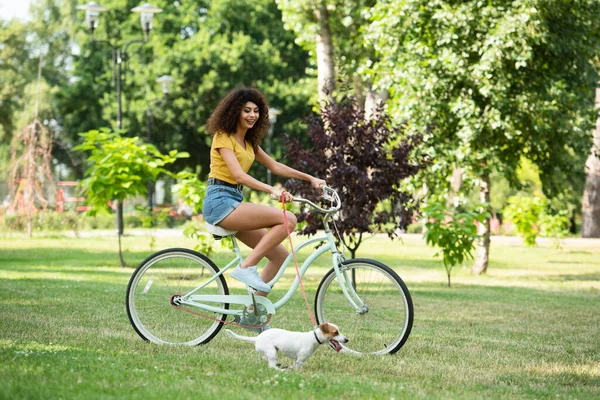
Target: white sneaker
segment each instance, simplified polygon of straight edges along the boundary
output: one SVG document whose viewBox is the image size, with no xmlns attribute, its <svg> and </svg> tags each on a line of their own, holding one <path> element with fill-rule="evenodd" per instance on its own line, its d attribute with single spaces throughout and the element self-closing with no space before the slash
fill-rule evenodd
<svg viewBox="0 0 600 400">
<path fill-rule="evenodd" d="M 257 270 L 257 266 L 255 266 L 244 268 L 238 266 L 232 271 L 231 277 L 257 290 L 268 293 L 271 291 L 271 287 L 262 280 L 258 274 Z"/>
</svg>

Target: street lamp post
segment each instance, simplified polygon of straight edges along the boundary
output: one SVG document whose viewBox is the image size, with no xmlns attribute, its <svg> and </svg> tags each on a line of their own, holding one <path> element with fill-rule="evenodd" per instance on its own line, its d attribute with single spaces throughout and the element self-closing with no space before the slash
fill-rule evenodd
<svg viewBox="0 0 600 400">
<path fill-rule="evenodd" d="M 269 108 L 269 125 L 267 139 L 267 153 L 270 157 L 272 154 L 272 139 L 274 131 L 274 127 L 276 123 L 278 115 L 282 112 L 275 108 Z M 271 171 L 267 168 L 267 181 L 268 185 L 272 185 L 272 175 Z"/>
<path fill-rule="evenodd" d="M 131 12 L 135 12 L 140 14 L 140 20 L 144 34 L 144 39 L 138 39 L 127 42 L 123 48 L 116 46 L 108 40 L 95 40 L 94 33 L 99 24 L 100 13 L 108 10 L 94 1 L 76 8 L 86 11 L 86 22 L 89 28 L 91 38 L 93 43 L 98 43 L 105 44 L 111 47 L 113 54 L 113 71 L 116 63 L 117 74 L 116 81 L 117 109 L 117 116 L 116 125 L 119 130 L 122 128 L 122 65 L 123 60 L 128 58 L 128 50 L 131 45 L 137 43 L 143 43 L 147 42 L 149 34 L 153 27 L 153 22 L 154 14 L 161 12 L 163 10 L 146 3 L 147 4 L 131 9 Z M 117 230 L 119 235 L 123 235 L 123 204 L 119 201 L 117 205 L 117 210 L 116 214 L 117 222 Z"/>
<path fill-rule="evenodd" d="M 161 84 L 161 89 L 164 96 L 160 99 L 148 104 L 146 112 L 147 122 L 147 136 L 146 138 L 148 143 L 152 143 L 152 119 L 153 121 L 152 107 L 157 104 L 159 104 L 167 100 L 170 90 L 171 85 L 176 80 L 171 76 L 167 75 L 163 75 L 156 79 L 156 82 Z M 149 215 L 152 216 L 152 212 L 154 203 L 154 183 L 150 178 L 147 183 Z"/>
</svg>

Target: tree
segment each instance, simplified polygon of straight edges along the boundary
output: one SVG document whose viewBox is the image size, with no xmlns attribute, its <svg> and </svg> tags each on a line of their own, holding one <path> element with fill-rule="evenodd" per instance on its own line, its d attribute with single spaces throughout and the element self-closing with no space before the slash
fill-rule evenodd
<svg viewBox="0 0 600 400">
<path fill-rule="evenodd" d="M 153 101 L 163 96 L 154 80 L 161 75 L 168 74 L 176 78 L 168 98 L 153 107 L 153 127 L 150 141 L 163 153 L 175 149 L 188 150 L 190 158 L 179 160 L 168 168 L 175 171 L 188 167 L 194 171 L 199 164 L 201 178 L 208 174 L 210 139 L 205 128 L 205 123 L 219 100 L 231 89 L 238 86 L 256 86 L 265 93 L 271 105 L 285 111 L 279 119 L 273 143 L 276 151 L 280 148 L 280 134 L 284 131 L 292 135 L 301 135 L 297 119 L 310 111 L 309 97 L 314 90 L 313 80 L 304 78 L 309 54 L 294 44 L 294 34 L 284 30 L 280 12 L 272 0 L 260 0 L 249 2 L 239 0 L 179 2 L 161 0 L 153 3 L 164 10 L 155 17 L 154 28 L 147 43 L 126 60 L 126 80 L 124 88 L 124 115 L 123 126 L 129 136 L 146 137 L 146 110 Z M 72 146 L 79 142 L 78 132 L 113 123 L 116 109 L 114 90 L 111 86 L 110 49 L 91 43 L 83 22 L 78 22 L 76 37 L 82 49 L 80 55 L 74 55 L 74 74 L 77 78 L 66 89 L 60 99 L 61 123 L 65 132 L 65 142 Z M 102 3 L 109 11 L 101 15 L 101 24 L 94 34 L 97 39 L 105 39 L 108 31 L 112 40 L 123 43 L 141 36 L 139 22 L 128 10 L 137 4 L 129 1 L 126 8 L 121 0 L 111 0 Z M 92 113 L 87 119 L 85 112 Z"/>
<path fill-rule="evenodd" d="M 52 114 L 48 106 L 48 99 L 52 93 L 52 89 L 42 77 L 43 65 L 43 53 L 39 55 L 37 62 L 37 82 L 28 82 L 29 78 L 26 70 L 19 84 L 14 84 L 20 81 L 16 77 L 19 66 L 14 63 L 18 60 L 27 65 L 31 60 L 20 55 L 17 59 L 12 48 L 5 52 L 9 56 L 6 63 L 0 63 L 5 69 L 0 72 L 0 80 L 5 81 L 6 85 L 3 96 L 12 94 L 15 98 L 7 98 L 7 112 L 2 115 L 2 124 L 0 128 L 0 137 L 4 134 L 10 138 L 10 160 L 7 166 L 0 164 L 9 171 L 9 186 L 13 191 L 12 207 L 19 213 L 24 212 L 27 219 L 27 234 L 31 238 L 33 229 L 33 216 L 36 206 L 47 207 L 48 201 L 44 192 L 53 182 L 51 170 L 51 160 L 52 138 L 48 128 L 41 122 Z M 9 44 L 25 45 L 9 34 Z M 13 132 L 17 126 L 23 128 L 17 132 Z M 20 32 L 22 25 L 15 25 Z M 5 101 L 0 98 L 0 105 Z M 3 51 L 4 46 L 0 46 Z"/>
<path fill-rule="evenodd" d="M 317 69 L 319 101 L 327 101 L 334 93 L 337 74 L 343 77 L 337 81 L 349 80 L 354 83 L 354 93 L 358 104 L 365 109 L 367 117 L 388 96 L 385 89 L 376 90 L 372 87 L 374 72 L 368 67 L 377 58 L 372 48 L 365 40 L 364 32 L 369 23 L 369 10 L 376 4 L 377 0 L 275 0 L 281 10 L 286 29 L 290 29 L 296 34 L 297 42 L 313 55 L 313 63 Z"/>
<path fill-rule="evenodd" d="M 111 132 L 107 127 L 100 130 L 94 130 L 81 134 L 85 141 L 73 150 L 90 152 L 88 159 L 89 166 L 85 173 L 86 178 L 81 181 L 80 186 L 87 194 L 88 202 L 91 207 L 90 215 L 95 215 L 99 210 L 106 209 L 110 201 L 123 202 L 129 197 L 146 194 L 148 180 L 155 181 L 159 174 L 168 172 L 165 167 L 180 158 L 188 157 L 188 153 L 172 150 L 166 155 L 161 154 L 153 145 L 145 144 L 138 138 L 124 138 L 117 132 Z M 122 253 L 121 244 L 121 229 L 117 229 L 119 246 L 119 255 L 122 268 L 126 266 Z"/>
<path fill-rule="evenodd" d="M 74 39 L 75 27 L 79 26 L 79 21 L 74 21 L 73 15 L 75 11 L 76 2 L 60 0 L 38 0 L 30 7 L 31 21 L 24 23 L 14 20 L 8 22 L 0 21 L 0 60 L 0 103 L 0 160 L 8 160 L 5 147 L 21 125 L 18 120 L 28 109 L 27 87 L 35 84 L 38 62 L 41 55 L 44 61 L 42 73 L 42 81 L 50 95 L 40 105 L 40 122 L 52 137 L 53 148 L 52 153 L 54 159 L 74 165 L 80 164 L 80 160 L 72 160 L 68 151 L 72 143 L 64 139 L 70 132 L 64 132 L 64 115 L 57 100 L 64 92 L 69 90 L 75 80 L 72 75 L 73 67 L 72 51 L 77 48 Z M 85 109 L 86 104 L 68 96 L 69 107 L 79 107 Z M 82 115 L 82 120 L 94 122 L 92 114 Z M 75 132 L 80 132 L 103 124 L 93 124 Z M 4 167 L 0 161 L 0 170 L 9 170 Z M 32 119 L 28 119 L 25 123 L 29 123 Z M 66 128 L 71 128 L 67 123 Z"/>
<path fill-rule="evenodd" d="M 330 13 L 327 0 L 313 0 L 309 1 L 289 0 L 277 0 L 277 3 L 283 14 L 283 18 L 288 28 L 293 30 L 298 37 L 300 43 L 309 49 L 313 50 L 316 58 L 318 83 L 317 88 L 320 102 L 324 102 L 328 100 L 332 94 L 335 87 L 335 72 L 334 49 L 331 27 Z"/>
<path fill-rule="evenodd" d="M 487 215 L 485 208 L 478 205 L 470 209 L 462 210 L 458 210 L 453 207 L 445 207 L 442 201 L 436 201 L 436 199 L 430 198 L 431 202 L 425 203 L 421 209 L 426 222 L 424 236 L 427 244 L 441 249 L 443 262 L 447 275 L 447 285 L 451 288 L 451 273 L 455 265 L 462 264 L 465 260 L 473 258 L 472 252 L 475 248 L 474 243 L 478 238 L 476 222 L 483 223 Z"/>
<path fill-rule="evenodd" d="M 412 158 L 411 153 L 420 140 L 420 135 L 406 136 L 402 125 L 393 125 L 381 107 L 369 120 L 351 97 L 344 97 L 339 102 L 331 100 L 325 104 L 319 116 L 313 115 L 307 118 L 307 129 L 314 146 L 311 150 L 304 148 L 291 137 L 287 144 L 289 149 L 288 158 L 293 166 L 326 180 L 339 194 L 343 205 L 339 220 L 335 221 L 341 240 L 354 258 L 365 233 L 386 232 L 392 239 L 396 236 L 399 229 L 405 227 L 406 219 L 396 207 L 381 207 L 388 199 L 390 204 L 401 198 L 405 204 L 409 199 L 398 188 L 402 181 L 416 174 L 422 168 L 422 160 Z M 321 227 L 317 213 L 302 212 L 298 221 L 308 221 L 302 232 L 311 236 Z M 315 190 L 300 182 L 290 180 L 285 187 L 292 192 L 309 198 L 315 196 Z"/>
<path fill-rule="evenodd" d="M 53 180 L 51 174 L 51 153 L 52 141 L 48 131 L 39 120 L 39 106 L 41 95 L 41 83 L 42 57 L 39 61 L 37 88 L 36 93 L 30 97 L 36 100 L 30 102 L 35 104 L 32 111 L 33 117 L 30 123 L 14 137 L 11 146 L 11 156 L 10 161 L 11 169 L 9 183 L 16 187 L 13 205 L 22 198 L 27 218 L 27 233 L 30 238 L 33 230 L 32 221 L 36 195 L 41 205 L 45 208 L 48 202 L 45 198 L 40 181 L 46 179 L 51 183 Z"/>
<path fill-rule="evenodd" d="M 596 126 L 593 132 L 593 137 L 592 148 L 585 164 L 586 172 L 585 188 L 583 193 L 582 206 L 582 237 L 587 238 L 600 238 L 600 115 L 596 122 Z M 600 88 L 596 88 L 596 102 L 600 107 Z"/>
<path fill-rule="evenodd" d="M 514 224 L 517 231 L 524 241 L 527 246 L 534 246 L 537 244 L 536 240 L 539 235 L 547 237 L 551 237 L 557 240 L 565 236 L 568 232 L 567 228 L 569 220 L 566 212 L 556 215 L 547 213 L 548 207 L 547 200 L 543 197 L 519 195 L 521 196 L 512 196 L 508 198 L 508 205 L 503 211 L 505 218 Z"/>
<path fill-rule="evenodd" d="M 273 152 L 281 153 L 283 132 L 296 136 L 303 135 L 298 119 L 311 111 L 310 98 L 316 86 L 315 78 L 305 75 L 309 65 L 309 54 L 295 44 L 294 33 L 284 29 L 280 11 L 272 0 L 245 1 L 241 0 L 175 2 L 167 0 L 158 0 L 153 3 L 164 10 L 154 19 L 154 28 L 147 43 L 141 47 L 132 46 L 124 65 L 125 77 L 123 89 L 123 124 L 128 136 L 146 137 L 147 108 L 152 106 L 153 124 L 150 141 L 163 153 L 176 149 L 188 149 L 191 156 L 167 167 L 174 171 L 201 166 L 200 175 L 203 179 L 208 172 L 210 138 L 204 126 L 212 110 L 225 93 L 237 86 L 255 86 L 265 92 L 272 106 L 284 111 L 278 120 L 273 139 Z M 8 155 L 8 144 L 14 132 L 14 112 L 22 110 L 23 87 L 35 79 L 38 54 L 44 54 L 45 64 L 43 75 L 54 93 L 48 104 L 52 111 L 51 118 L 43 122 L 53 135 L 53 159 L 69 167 L 70 179 L 83 177 L 85 153 L 70 151 L 82 141 L 79 134 L 102 126 L 114 126 L 116 113 L 115 74 L 111 67 L 112 55 L 110 47 L 91 42 L 83 11 L 76 10 L 77 2 L 61 0 L 39 0 L 32 7 L 32 22 L 25 24 L 0 21 L 0 40 L 5 46 L 0 47 L 0 99 L 2 103 L 0 110 L 0 155 Z M 119 44 L 143 37 L 137 14 L 128 11 L 140 3 L 134 0 L 105 0 L 101 3 L 109 10 L 100 16 L 100 25 L 95 32 L 95 38 Z M 168 73 L 177 79 L 167 100 L 159 103 L 154 100 L 163 97 L 155 78 Z M 254 173 L 259 175 L 267 173 L 259 168 Z"/>
<path fill-rule="evenodd" d="M 490 175 L 495 172 L 503 174 L 513 185 L 517 185 L 516 172 L 522 158 L 528 159 L 539 168 L 544 191 L 549 197 L 569 189 L 569 182 L 578 180 L 583 167 L 581 154 L 586 154 L 590 147 L 590 124 L 594 117 L 592 91 L 598 78 L 597 68 L 593 61 L 600 53 L 600 23 L 595 16 L 600 12 L 600 3 L 591 0 L 578 2 L 530 0 L 483 2 L 477 1 L 407 0 L 401 1 L 381 0 L 373 9 L 369 35 L 380 59 L 374 68 L 391 83 L 390 113 L 400 120 L 409 119 L 417 127 L 432 126 L 431 135 L 425 135 L 423 145 L 435 159 L 433 167 L 419 176 L 430 192 L 450 194 L 448 182 L 453 170 L 460 168 L 467 183 L 462 190 L 469 190 L 469 182 L 479 188 L 481 203 L 490 203 Z M 489 220 L 479 226 L 482 239 L 478 247 L 473 273 L 485 273 L 489 258 Z"/>
<path fill-rule="evenodd" d="M 28 85 L 35 81 L 40 58 L 33 59 L 30 54 L 33 50 L 33 45 L 27 38 L 28 30 L 26 25 L 15 20 L 9 21 L 0 20 L 0 79 L 0 180 L 6 180 L 10 170 L 10 145 L 14 135 L 18 133 L 22 127 L 30 123 L 34 117 L 20 118 L 20 114 L 27 107 L 27 103 L 30 98 L 26 92 Z"/>
</svg>

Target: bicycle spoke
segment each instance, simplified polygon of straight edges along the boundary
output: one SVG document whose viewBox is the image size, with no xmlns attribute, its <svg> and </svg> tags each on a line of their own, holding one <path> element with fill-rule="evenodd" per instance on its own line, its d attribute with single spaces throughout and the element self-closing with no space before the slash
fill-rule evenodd
<svg viewBox="0 0 600 400">
<path fill-rule="evenodd" d="M 328 320 L 340 325 L 340 331 L 350 338 L 350 342 L 345 347 L 352 351 L 367 353 L 379 353 L 394 352 L 401 347 L 408 336 L 412 323 L 412 304 L 409 294 L 400 278 L 391 270 L 387 267 L 371 260 L 350 260 L 342 268 L 344 275 L 349 277 L 355 292 L 365 308 L 357 311 L 351 305 L 341 289 L 335 273 L 332 269 L 324 278 L 320 285 L 316 296 L 318 317 L 320 321 Z M 408 320 L 407 321 L 406 306 L 411 306 Z"/>
<path fill-rule="evenodd" d="M 203 314 L 212 319 L 217 313 L 201 310 L 189 305 L 173 306 L 171 302 L 172 295 L 188 293 L 216 275 L 219 269 L 206 258 L 195 252 L 185 249 L 171 249 L 159 252 L 145 260 L 134 273 L 128 286 L 127 303 L 128 315 L 136 331 L 145 339 L 158 343 L 194 345 L 204 343 L 212 339 L 222 326 L 222 322 L 201 317 L 193 313 Z M 203 289 L 203 293 L 226 295 L 228 291 L 224 279 L 220 276 Z M 223 308 L 228 306 L 222 303 Z"/>
</svg>

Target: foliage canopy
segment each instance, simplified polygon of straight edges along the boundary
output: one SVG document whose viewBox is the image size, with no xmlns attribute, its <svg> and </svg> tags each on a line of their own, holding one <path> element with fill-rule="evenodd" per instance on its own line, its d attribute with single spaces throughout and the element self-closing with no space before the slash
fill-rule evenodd
<svg viewBox="0 0 600 400">
<path fill-rule="evenodd" d="M 320 115 L 313 115 L 306 119 L 308 133 L 312 140 L 313 148 L 307 149 L 292 137 L 288 142 L 290 164 L 301 170 L 308 171 L 325 180 L 338 191 L 343 205 L 340 218 L 336 223 L 343 242 L 354 255 L 361 243 L 364 233 L 385 232 L 392 238 L 396 236 L 398 229 L 405 228 L 407 223 L 405 208 L 396 206 L 388 206 L 383 209 L 377 208 L 383 200 L 388 200 L 391 205 L 406 204 L 410 198 L 399 190 L 399 185 L 404 179 L 414 176 L 423 166 L 423 159 L 413 158 L 411 152 L 420 143 L 421 135 L 405 136 L 404 126 L 392 124 L 388 116 L 381 108 L 367 120 L 353 98 L 346 96 L 339 101 L 331 100 L 324 105 Z M 302 232 L 306 234 L 314 234 L 319 227 L 318 214 L 305 211 L 299 216 L 299 221 L 308 221 Z M 285 186 L 293 192 L 308 197 L 315 197 L 315 190 L 300 182 L 290 181 Z"/>
<path fill-rule="evenodd" d="M 472 176 L 477 177 L 499 169 L 514 185 L 521 156 L 531 160 L 539 169 L 545 192 L 549 194 L 562 191 L 575 174 L 582 178 L 584 157 L 590 149 L 590 131 L 595 118 L 593 90 L 598 79 L 598 69 L 595 60 L 600 53 L 600 3 L 592 0 L 574 2 L 566 1 L 525 0 L 484 2 L 476 0 L 453 2 L 438 0 L 382 0 L 371 10 L 372 22 L 367 35 L 380 57 L 373 69 L 386 76 L 378 84 L 390 85 L 391 95 L 390 105 L 392 115 L 402 119 L 407 118 L 419 127 L 433 125 L 432 133 L 424 138 L 425 147 L 435 159 L 435 167 L 421 176 L 430 189 L 447 185 L 446 178 L 455 166 L 465 167 Z"/>
<path fill-rule="evenodd" d="M 117 132 L 111 132 L 107 127 L 100 130 L 94 130 L 81 134 L 84 139 L 83 143 L 75 148 L 76 151 L 85 151 L 91 153 L 87 159 L 89 166 L 86 171 L 86 177 L 81 181 L 80 186 L 86 193 L 89 204 L 92 208 L 89 214 L 93 215 L 99 210 L 105 208 L 110 201 L 122 201 L 130 197 L 146 194 L 148 180 L 155 181 L 159 174 L 168 172 L 166 166 L 173 163 L 178 159 L 189 157 L 187 153 L 174 150 L 165 155 L 160 153 L 155 146 L 143 143 L 138 137 L 130 138 L 123 137 Z"/>
</svg>

